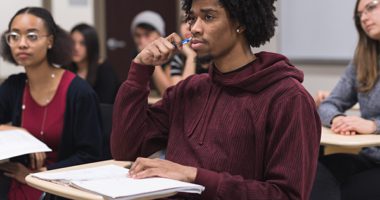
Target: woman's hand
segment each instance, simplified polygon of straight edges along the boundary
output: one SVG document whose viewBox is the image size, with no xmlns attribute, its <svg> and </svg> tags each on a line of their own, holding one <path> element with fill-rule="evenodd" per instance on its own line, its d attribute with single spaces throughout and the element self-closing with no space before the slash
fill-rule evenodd
<svg viewBox="0 0 380 200">
<path fill-rule="evenodd" d="M 175 45 L 180 46 L 181 39 L 179 35 L 175 33 L 170 34 L 167 38 L 159 38 L 151 43 L 147 46 L 134 58 L 134 62 L 138 64 L 155 66 L 164 64 L 165 63 L 170 59 L 176 50 L 175 46 L 171 43 L 177 44 Z"/>
<path fill-rule="evenodd" d="M 11 130 L 22 130 L 28 132 L 27 130 L 23 128 L 10 125 L 6 124 L 2 124 L 1 126 L 0 124 L 0 131 Z"/>
<path fill-rule="evenodd" d="M 344 135 L 366 134 L 371 134 L 375 132 L 377 128 L 377 127 L 375 122 L 371 120 L 367 120 L 360 117 L 354 116 L 338 116 L 333 119 L 331 129 L 333 132 Z"/>
<path fill-rule="evenodd" d="M 166 160 L 157 159 L 141 158 L 137 158 L 133 164 L 129 171 L 129 176 L 133 178 L 142 179 L 140 178 L 156 177 L 160 177 L 172 179 L 187 182 L 194 182 L 197 172 L 197 168 L 182 165 Z"/>
<path fill-rule="evenodd" d="M 46 155 L 44 152 L 38 152 L 40 153 L 35 153 L 29 154 L 30 160 L 30 166 L 32 170 L 40 169 L 41 168 L 45 165 Z"/>
<path fill-rule="evenodd" d="M 319 106 L 330 94 L 330 92 L 326 91 L 324 91 L 320 90 L 320 92 L 319 90 L 314 98 L 315 103 L 318 108 Z"/>
<path fill-rule="evenodd" d="M 0 170 L 4 171 L 4 175 L 11 178 L 15 179 L 20 182 L 25 184 L 26 183 L 25 178 L 27 175 L 31 173 L 31 171 L 22 164 L 21 163 L 13 162 L 8 162 L 0 164 Z"/>
</svg>

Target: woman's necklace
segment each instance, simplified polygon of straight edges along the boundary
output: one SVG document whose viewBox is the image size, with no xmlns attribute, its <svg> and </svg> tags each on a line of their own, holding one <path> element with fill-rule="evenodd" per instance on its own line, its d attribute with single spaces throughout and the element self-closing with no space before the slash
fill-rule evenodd
<svg viewBox="0 0 380 200">
<path fill-rule="evenodd" d="M 48 109 L 50 101 L 51 101 L 52 97 L 47 97 L 45 101 L 46 103 L 46 104 L 43 109 L 43 114 L 41 124 L 40 130 L 40 134 L 43 138 L 45 131 L 45 124 L 47 116 Z M 22 107 L 22 111 L 24 111 L 26 108 L 25 98 L 26 96 L 26 90 L 24 90 L 23 101 Z M 51 76 L 52 80 L 53 79 L 56 77 L 55 73 L 52 73 Z M 23 124 L 24 119 L 22 119 L 21 126 L 22 127 L 24 127 Z M 26 84 L 28 84 L 28 80 L 26 80 Z M 30 91 L 30 86 L 29 89 Z"/>
</svg>

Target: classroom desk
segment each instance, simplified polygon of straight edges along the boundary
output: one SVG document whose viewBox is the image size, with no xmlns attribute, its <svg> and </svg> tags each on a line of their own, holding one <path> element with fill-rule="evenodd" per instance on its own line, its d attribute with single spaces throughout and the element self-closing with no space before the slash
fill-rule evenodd
<svg viewBox="0 0 380 200">
<path fill-rule="evenodd" d="M 83 191 L 66 185 L 58 184 L 47 181 L 42 180 L 28 175 L 26 179 L 27 184 L 33 187 L 48 193 L 67 198 L 71 199 L 90 200 L 106 200 L 101 195 L 97 195 L 92 193 Z M 52 170 L 45 172 L 48 173 L 62 171 L 66 171 L 70 170 L 86 168 L 105 165 L 109 164 L 113 164 L 125 167 L 130 165 L 132 163 L 127 161 L 122 161 L 109 160 L 93 163 L 87 164 Z M 171 196 L 177 193 L 171 193 L 173 194 L 159 196 L 155 196 L 155 198 L 161 198 Z M 149 199 L 153 199 L 151 198 L 144 198 L 144 200 Z"/>
<path fill-rule="evenodd" d="M 328 128 L 324 127 L 322 127 L 321 141 L 321 145 L 325 145 L 330 146 L 328 145 L 334 146 L 338 146 L 350 148 L 366 147 L 373 146 L 380 146 L 380 135 L 372 135 L 374 134 L 368 135 L 349 135 L 351 136 L 344 135 L 340 135 L 333 132 Z"/>
</svg>

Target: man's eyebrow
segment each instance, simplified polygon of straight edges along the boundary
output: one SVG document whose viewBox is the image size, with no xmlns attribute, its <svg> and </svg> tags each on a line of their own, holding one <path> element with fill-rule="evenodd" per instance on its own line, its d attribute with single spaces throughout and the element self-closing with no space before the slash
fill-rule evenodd
<svg viewBox="0 0 380 200">
<path fill-rule="evenodd" d="M 206 13 L 213 12 L 217 12 L 217 10 L 210 8 L 204 8 L 200 9 L 201 12 Z"/>
<path fill-rule="evenodd" d="M 217 10 L 212 8 L 202 8 L 201 7 L 200 12 L 204 13 L 217 12 Z M 192 10 L 191 9 L 188 13 L 188 15 L 190 15 L 194 14 L 194 11 Z"/>
</svg>

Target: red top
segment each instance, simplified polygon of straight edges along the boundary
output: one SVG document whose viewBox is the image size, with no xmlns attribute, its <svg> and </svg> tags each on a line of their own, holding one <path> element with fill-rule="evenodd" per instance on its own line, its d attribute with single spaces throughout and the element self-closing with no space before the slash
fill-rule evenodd
<svg viewBox="0 0 380 200">
<path fill-rule="evenodd" d="M 62 77 L 56 92 L 49 103 L 44 106 L 39 105 L 32 97 L 30 91 L 29 84 L 26 84 L 24 91 L 23 99 L 22 124 L 21 126 L 26 129 L 37 138 L 49 146 L 52 150 L 52 152 L 48 152 L 46 160 L 47 164 L 54 162 L 56 162 L 58 158 L 57 154 L 63 129 L 64 119 L 64 115 L 66 107 L 66 96 L 68 88 L 72 80 L 75 76 L 72 72 L 65 71 Z"/>
<path fill-rule="evenodd" d="M 229 73 L 221 73 L 213 66 L 208 74 L 192 76 L 167 90 L 162 100 L 150 107 L 147 102 L 149 91 L 149 81 L 154 68 L 150 66 L 143 66 L 132 62 L 127 81 L 120 87 L 114 107 L 111 146 L 113 158 L 121 160 L 133 160 L 139 156 L 146 156 L 166 147 L 166 159 L 184 165 L 193 166 L 198 169 L 195 182 L 206 187 L 202 195 L 192 199 L 304 199 L 308 199 L 313 183 L 316 170 L 320 137 L 321 125 L 314 101 L 301 84 L 304 75 L 298 70 L 282 55 L 263 52 L 256 55 L 257 59 L 244 67 Z"/>
<path fill-rule="evenodd" d="M 29 84 L 26 81 L 23 97 L 23 105 L 21 126 L 30 132 L 34 136 L 49 146 L 53 151 L 46 153 L 47 158 L 46 159 L 45 165 L 57 162 L 59 145 L 61 140 L 61 135 L 63 131 L 65 108 L 66 110 L 66 97 L 69 86 L 74 78 L 76 76 L 71 72 L 65 70 L 55 94 L 47 105 L 43 106 L 39 105 L 31 96 Z M 9 200 L 17 200 L 21 199 L 36 200 L 41 196 L 42 192 L 27 185 L 22 184 L 15 180 L 13 180 L 8 194 Z"/>
</svg>

